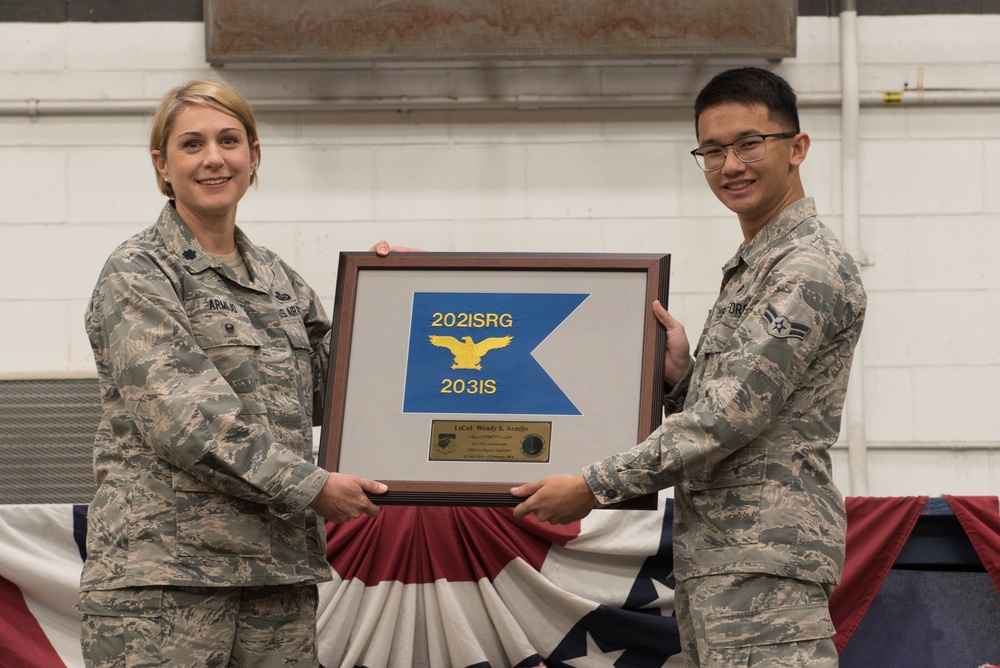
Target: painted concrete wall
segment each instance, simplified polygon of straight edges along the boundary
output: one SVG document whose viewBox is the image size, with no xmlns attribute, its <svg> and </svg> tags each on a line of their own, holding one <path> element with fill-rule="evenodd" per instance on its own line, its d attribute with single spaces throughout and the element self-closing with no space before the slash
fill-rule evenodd
<svg viewBox="0 0 1000 668">
<path fill-rule="evenodd" d="M 260 119 L 263 150 L 260 187 L 245 198 L 238 217 L 251 238 L 278 251 L 311 282 L 332 312 L 337 251 L 365 249 L 378 239 L 434 250 L 671 252 L 671 309 L 696 339 L 718 286 L 721 266 L 741 241 L 736 219 L 714 199 L 688 152 L 695 144 L 689 107 L 531 109 L 531 95 L 597 98 L 627 95 L 693 95 L 713 73 L 744 61 L 644 63 L 507 63 L 485 67 L 455 64 L 284 69 L 243 67 L 214 70 L 205 63 L 202 23 L 146 23 L 0 23 L 0 106 L 65 100 L 154 102 L 170 87 L 204 75 L 225 78 L 251 99 L 522 96 L 525 108 L 263 113 Z M 996 494 L 1000 485 L 1000 271 L 1000 107 L 993 106 L 863 107 L 860 154 L 861 253 L 872 262 L 863 271 L 870 304 L 862 351 L 865 431 L 870 443 L 870 494 Z M 0 376 L 93 373 L 81 316 L 98 271 L 113 246 L 152 221 L 162 205 L 147 153 L 148 119 L 140 115 L 57 115 L 8 112 L 0 115 L 0 319 Z M 860 83 L 865 93 L 914 87 L 1000 89 L 999 15 L 937 16 L 859 17 Z M 803 128 L 813 139 L 803 178 L 826 223 L 841 231 L 840 107 L 814 104 L 802 109 Z M 774 66 L 805 97 L 840 92 L 838 19 L 801 16 L 798 25 L 798 54 Z M 850 495 L 846 448 L 834 451 L 839 484 Z"/>
</svg>

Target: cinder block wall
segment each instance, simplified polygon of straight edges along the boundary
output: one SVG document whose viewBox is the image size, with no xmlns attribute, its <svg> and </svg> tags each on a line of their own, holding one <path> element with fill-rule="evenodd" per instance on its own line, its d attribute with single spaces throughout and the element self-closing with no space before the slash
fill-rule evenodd
<svg viewBox="0 0 1000 668">
<path fill-rule="evenodd" d="M 337 251 L 365 249 L 378 239 L 433 250 L 467 250 L 672 252 L 671 309 L 696 339 L 719 284 L 719 268 L 741 241 L 736 220 L 714 200 L 688 151 L 695 146 L 691 110 L 669 107 L 648 109 L 613 108 L 262 113 L 262 183 L 241 204 L 240 223 L 253 239 L 277 250 L 317 288 L 332 311 Z M 870 494 L 995 494 L 1000 487 L 1000 412 L 994 406 L 1000 391 L 1000 133 L 1000 106 L 968 105 L 940 107 L 864 107 L 861 116 L 860 176 L 861 250 L 873 262 L 863 270 L 871 305 L 863 341 L 864 423 L 870 449 Z M 92 357 L 83 331 L 82 314 L 100 266 L 114 245 L 153 221 L 161 205 L 146 147 L 149 120 L 137 114 L 108 116 L 0 114 L 0 264 L 1 376 L 92 373 Z M 407 65 L 326 69 L 212 68 L 205 62 L 203 25 L 198 21 L 129 23 L 0 23 L 0 105 L 35 100 L 155 100 L 169 88 L 197 76 L 229 79 L 251 99 L 335 97 L 670 94 L 691 95 L 716 71 L 745 61 L 643 63 L 503 64 L 490 67 Z M 862 16 L 858 19 L 861 90 L 868 92 L 916 87 L 996 90 L 1000 85 L 999 15 Z M 841 231 L 840 107 L 810 106 L 801 117 L 814 142 L 804 169 L 806 186 L 828 224 Z M 838 18 L 799 16 L 797 56 L 773 66 L 804 95 L 840 92 Z M 851 495 L 846 449 L 834 452 L 839 483 Z"/>
</svg>

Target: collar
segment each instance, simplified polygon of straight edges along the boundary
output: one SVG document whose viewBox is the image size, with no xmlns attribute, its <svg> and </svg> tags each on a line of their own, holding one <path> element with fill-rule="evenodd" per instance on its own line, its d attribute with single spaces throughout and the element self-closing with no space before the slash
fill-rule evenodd
<svg viewBox="0 0 1000 668">
<path fill-rule="evenodd" d="M 749 241 L 741 245 L 736 255 L 727 262 L 723 267 L 724 272 L 734 269 L 742 261 L 751 267 L 776 245 L 788 236 L 800 224 L 806 220 L 817 216 L 814 200 L 810 197 L 805 197 L 787 206 L 776 215 Z"/>
<path fill-rule="evenodd" d="M 251 276 L 255 279 L 253 283 L 248 283 L 239 278 L 213 255 L 205 251 L 192 232 L 177 212 L 171 200 L 163 208 L 157 223 L 157 229 L 168 251 L 177 258 L 191 274 L 198 274 L 210 268 L 232 280 L 236 280 L 246 287 L 261 292 L 267 292 L 267 288 L 273 280 L 273 274 L 268 263 L 263 259 L 259 251 L 238 226 L 235 230 L 235 241 L 246 262 Z"/>
<path fill-rule="evenodd" d="M 273 282 L 274 276 L 270 264 L 262 255 L 259 248 L 252 243 L 247 235 L 237 226 L 235 230 L 235 239 L 237 247 L 242 254 L 250 274 L 254 279 L 254 283 L 248 286 L 266 291 L 268 286 Z"/>
</svg>

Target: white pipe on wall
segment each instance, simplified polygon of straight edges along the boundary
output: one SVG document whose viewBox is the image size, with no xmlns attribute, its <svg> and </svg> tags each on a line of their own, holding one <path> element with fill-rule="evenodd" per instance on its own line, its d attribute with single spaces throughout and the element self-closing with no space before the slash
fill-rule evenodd
<svg viewBox="0 0 1000 668">
<path fill-rule="evenodd" d="M 298 112 L 347 112 L 370 111 L 402 112 L 428 110 L 508 110 L 620 108 L 692 108 L 694 98 L 687 95 L 580 95 L 576 96 L 514 95 L 505 96 L 342 98 L 321 98 L 258 99 L 249 101 L 257 113 Z M 157 101 L 143 100 L 30 100 L 0 101 L 0 116 L 142 116 L 154 113 Z M 903 90 L 857 93 L 858 107 L 971 106 L 1000 106 L 1000 90 L 983 89 L 927 90 Z M 843 106 L 842 94 L 805 94 L 799 96 L 799 107 L 830 107 Z"/>
<path fill-rule="evenodd" d="M 854 0 L 843 0 L 840 19 L 841 81 L 842 92 L 841 109 L 841 177 L 843 236 L 844 245 L 860 265 L 868 264 L 862 249 L 859 196 L 859 138 L 860 104 L 857 44 L 857 14 Z M 850 495 L 865 496 L 869 495 L 868 455 L 865 430 L 864 391 L 864 354 L 863 341 L 857 345 L 845 402 L 846 437 L 849 457 Z"/>
</svg>

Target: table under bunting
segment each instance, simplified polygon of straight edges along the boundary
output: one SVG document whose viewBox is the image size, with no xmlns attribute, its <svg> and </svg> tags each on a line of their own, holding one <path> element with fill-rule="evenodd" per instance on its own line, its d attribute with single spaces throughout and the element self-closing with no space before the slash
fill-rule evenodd
<svg viewBox="0 0 1000 668">
<path fill-rule="evenodd" d="M 332 581 L 321 584 L 317 625 L 320 660 L 325 668 L 534 666 L 542 659 L 551 667 L 612 666 L 634 668 L 681 666 L 673 599 L 671 536 L 673 501 L 661 494 L 658 511 L 596 511 L 583 521 L 562 527 L 514 517 L 509 509 L 387 506 L 377 519 L 364 518 L 326 527 Z M 74 609 L 80 568 L 85 557 L 86 505 L 8 505 L 0 507 L 0 668 L 75 668 L 83 665 L 79 647 L 79 615 Z M 848 499 L 848 545 L 843 580 L 831 600 L 838 649 L 847 659 L 851 641 L 921 515 L 928 513 L 928 497 L 857 497 Z M 938 497 L 962 526 L 995 589 L 1000 610 L 1000 512 L 997 497 Z M 979 665 L 1000 663 L 1000 649 L 985 648 Z M 922 665 L 901 659 L 900 665 Z"/>
</svg>

